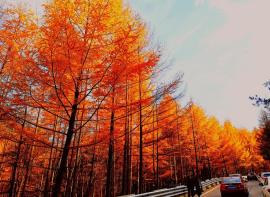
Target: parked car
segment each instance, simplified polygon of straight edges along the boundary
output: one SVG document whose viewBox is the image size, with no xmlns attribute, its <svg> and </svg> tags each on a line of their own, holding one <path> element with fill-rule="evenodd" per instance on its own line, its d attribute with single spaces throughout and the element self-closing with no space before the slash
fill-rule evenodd
<svg viewBox="0 0 270 197">
<path fill-rule="evenodd" d="M 268 177 L 264 179 L 264 183 L 261 183 L 262 187 L 262 192 L 264 197 L 269 197 L 270 195 L 270 177 Z"/>
<path fill-rule="evenodd" d="M 250 180 L 257 180 L 257 177 L 254 172 L 249 172 L 247 176 L 247 179 Z"/>
<path fill-rule="evenodd" d="M 240 174 L 229 174 L 229 177 L 242 177 L 242 175 Z"/>
<path fill-rule="evenodd" d="M 242 177 L 236 176 L 233 176 L 229 177 L 223 177 L 221 183 L 220 188 L 221 196 L 224 197 L 229 196 L 227 197 L 235 196 L 240 197 L 238 196 L 248 197 L 249 195 L 249 193 L 246 184 L 241 178 Z"/>
<path fill-rule="evenodd" d="M 247 180 L 247 176 L 246 176 L 239 174 L 229 174 L 229 177 L 239 177 L 245 182 L 249 181 Z"/>
<path fill-rule="evenodd" d="M 261 182 L 263 182 L 268 178 L 266 177 L 270 177 L 270 172 L 261 172 L 260 178 L 261 176 L 262 180 Z"/>
<path fill-rule="evenodd" d="M 246 175 L 242 175 L 242 178 L 244 182 L 248 182 L 247 176 Z"/>
</svg>

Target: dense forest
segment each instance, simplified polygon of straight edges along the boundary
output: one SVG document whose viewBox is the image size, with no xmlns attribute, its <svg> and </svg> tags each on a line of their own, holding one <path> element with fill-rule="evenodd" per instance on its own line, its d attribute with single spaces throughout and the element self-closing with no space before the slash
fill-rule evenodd
<svg viewBox="0 0 270 197">
<path fill-rule="evenodd" d="M 19 7 L 13 8 L 7 5 L 1 5 L 0 12 L 0 193 L 9 197 L 34 196 L 113 196 L 132 193 L 139 193 L 182 183 L 186 176 L 191 173 L 200 175 L 203 179 L 222 176 L 232 173 L 263 169 L 268 165 L 258 151 L 256 137 L 259 130 L 249 131 L 243 128 L 236 128 L 229 120 L 221 124 L 215 117 L 207 115 L 198 104 L 191 102 L 181 105 L 182 74 L 166 83 L 159 83 L 167 64 L 161 62 L 162 50 L 153 44 L 146 26 L 122 0 L 54 0 L 43 5 L 43 15 L 37 17 L 30 9 Z"/>
</svg>

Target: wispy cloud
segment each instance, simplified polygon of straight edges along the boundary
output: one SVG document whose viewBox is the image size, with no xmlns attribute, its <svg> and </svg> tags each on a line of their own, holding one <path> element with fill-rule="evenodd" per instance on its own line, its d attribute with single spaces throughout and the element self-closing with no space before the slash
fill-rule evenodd
<svg viewBox="0 0 270 197">
<path fill-rule="evenodd" d="M 177 36 L 175 40 L 173 42 L 174 45 L 177 46 L 181 45 L 186 41 L 189 39 L 191 39 L 193 34 L 197 32 L 199 30 L 200 30 L 204 23 L 202 22 L 200 22 L 190 29 L 187 30 L 184 34 Z"/>
</svg>

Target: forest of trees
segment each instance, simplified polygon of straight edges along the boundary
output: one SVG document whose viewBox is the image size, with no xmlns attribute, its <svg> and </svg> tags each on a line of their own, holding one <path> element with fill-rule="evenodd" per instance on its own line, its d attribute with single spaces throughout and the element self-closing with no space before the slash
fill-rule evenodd
<svg viewBox="0 0 270 197">
<path fill-rule="evenodd" d="M 257 148 L 256 136 L 259 130 L 251 131 L 235 128 L 229 120 L 222 124 L 214 117 L 208 116 L 200 106 L 191 102 L 183 106 L 179 103 L 183 92 L 178 92 L 182 82 L 182 74 L 166 84 L 157 83 L 166 65 L 160 62 L 162 51 L 152 43 L 146 27 L 139 17 L 133 14 L 129 7 L 120 0 L 55 0 L 44 5 L 43 15 L 37 17 L 30 9 L 18 7 L 14 8 L 3 4 L 0 11 L 0 193 L 10 197 L 33 196 L 102 196 L 111 197 L 124 194 L 138 193 L 182 183 L 187 174 L 198 173 L 203 179 L 225 175 L 234 172 L 246 172 L 250 170 L 259 170 L 267 165 Z"/>
<path fill-rule="evenodd" d="M 253 105 L 257 106 L 258 107 L 263 107 L 261 108 L 260 125 L 260 129 L 258 133 L 257 131 L 257 140 L 258 146 L 260 153 L 263 157 L 265 160 L 270 161 L 270 142 L 269 144 L 270 138 L 270 97 L 264 97 L 256 95 L 249 98 L 253 101 Z M 270 92 L 270 80 L 268 80 L 268 81 L 264 83 L 264 87 Z"/>
</svg>

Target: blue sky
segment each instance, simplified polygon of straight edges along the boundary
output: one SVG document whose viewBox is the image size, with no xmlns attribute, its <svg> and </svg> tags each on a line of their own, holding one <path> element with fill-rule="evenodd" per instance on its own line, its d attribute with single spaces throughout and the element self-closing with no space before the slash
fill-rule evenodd
<svg viewBox="0 0 270 197">
<path fill-rule="evenodd" d="M 270 25 L 269 21 L 270 15 L 269 9 L 270 5 L 270 0 L 126 0 L 134 10 L 146 23 L 156 42 L 160 43 L 163 48 L 164 57 L 171 59 L 172 65 L 165 78 L 168 79 L 177 72 L 184 72 L 184 80 L 187 87 L 185 100 L 191 98 L 205 109 L 208 114 L 216 116 L 221 122 L 228 119 L 232 121 L 237 127 L 245 127 L 251 129 L 258 125 L 259 109 L 254 107 L 248 97 L 255 94 L 269 95 L 262 85 L 266 81 L 270 79 Z M 43 0 L 10 0 L 8 1 L 29 3 L 36 11 L 40 12 L 40 6 Z"/>
<path fill-rule="evenodd" d="M 269 36 L 270 30 L 269 22 L 270 14 L 266 8 L 270 6 L 270 1 L 266 0 L 127 0 L 135 11 L 147 24 L 155 39 L 159 41 L 164 49 L 165 55 L 173 60 L 173 65 L 167 75 L 169 76 L 178 71 L 182 71 L 185 75 L 184 79 L 187 86 L 186 99 L 191 98 L 205 109 L 208 114 L 216 116 L 221 122 L 228 119 L 232 121 L 237 127 L 246 127 L 250 129 L 258 125 L 259 109 L 252 106 L 248 97 L 257 93 L 265 95 L 268 93 L 261 86 L 266 80 L 270 79 L 270 40 Z"/>
</svg>

